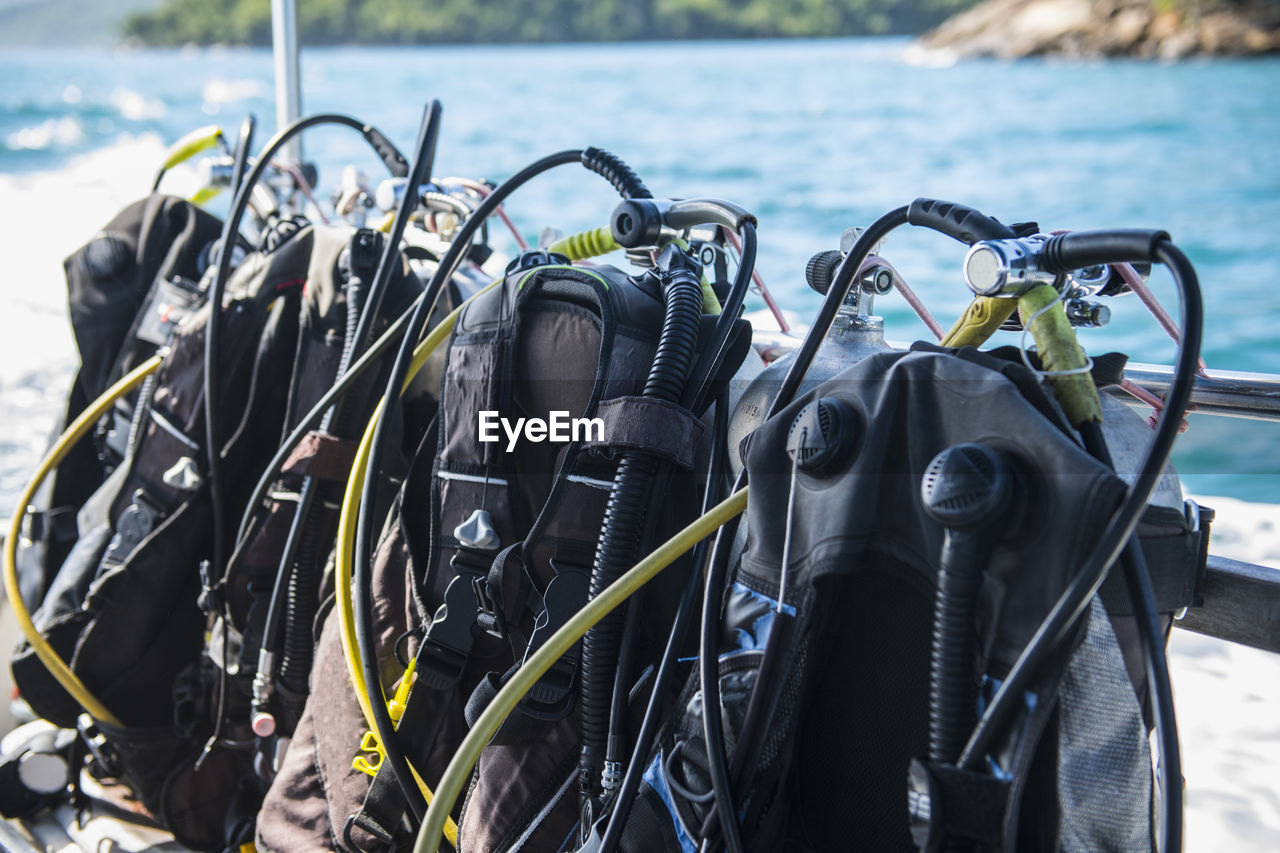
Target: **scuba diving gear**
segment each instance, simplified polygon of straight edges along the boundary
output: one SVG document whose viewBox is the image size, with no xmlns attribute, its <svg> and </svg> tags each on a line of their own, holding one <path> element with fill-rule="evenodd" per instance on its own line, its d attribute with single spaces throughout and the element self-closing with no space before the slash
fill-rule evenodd
<svg viewBox="0 0 1280 853">
<path fill-rule="evenodd" d="M 254 682 L 254 733 L 272 735 L 277 726 L 268 709 L 277 676 L 293 718 L 300 713 L 311 667 L 312 632 L 322 560 L 330 549 L 331 532 L 318 515 L 314 501 L 338 498 L 333 483 L 323 493 L 316 478 L 308 475 L 303 480 L 280 562 L 264 628 L 264 641 Z M 385 242 L 376 232 L 357 231 L 348 248 L 347 313 L 344 341 L 336 372 L 341 377 L 364 350 L 381 314 L 382 304 L 414 201 L 406 194 Z M 425 111 L 409 181 L 417 187 L 431 174 L 442 107 L 434 100 Z M 314 436 L 352 440 L 350 408 L 339 399 L 326 413 Z M 284 627 L 283 648 L 277 649 L 277 634 Z M 276 656 L 282 649 L 278 671 L 273 671 Z"/>
<path fill-rule="evenodd" d="M 962 444 L 945 449 L 928 465 L 921 483 L 922 505 L 931 518 L 946 528 L 938 568 L 930 663 L 929 760 L 938 763 L 954 762 L 975 719 L 977 684 L 972 665 L 973 653 L 970 632 L 977 615 L 977 599 L 985 566 L 990 562 L 997 535 L 996 522 L 1006 522 L 1005 536 L 1011 532 L 1008 515 L 1014 498 L 1014 475 L 1004 454 L 981 444 Z"/>
<path fill-rule="evenodd" d="M 93 238 L 64 262 L 70 319 L 80 361 L 57 432 L 61 432 L 108 387 L 167 344 L 172 330 L 201 300 L 198 286 L 219 233 L 219 220 L 189 203 L 169 196 L 155 195 L 126 207 Z M 23 519 L 21 546 L 17 556 L 22 598 L 31 606 L 38 604 L 78 536 L 75 518 L 84 502 L 122 460 L 135 417 L 135 395 L 122 396 L 108 419 L 95 429 L 94 440 L 75 446 L 28 503 L 19 505 Z"/>
<path fill-rule="evenodd" d="M 755 271 L 755 218 L 716 199 L 656 200 L 628 165 L 600 149 L 561 151 L 500 184 L 430 176 L 441 110 L 434 101 L 424 113 L 412 168 L 375 130 L 340 116 L 291 124 L 251 162 L 252 119 L 242 128 L 236 160 L 218 155 L 205 191 L 233 186 L 231 217 L 222 223 L 174 200 L 148 201 L 155 217 L 137 238 L 112 234 L 78 253 L 77 272 L 121 282 L 104 360 L 82 359 L 100 392 L 51 452 L 22 502 L 35 505 L 50 473 L 84 493 L 32 511 L 5 546 L 3 572 L 28 642 L 15 663 L 24 699 L 60 726 L 0 760 L 0 812 L 26 814 L 82 797 L 76 786 L 110 776 L 185 844 L 202 848 L 369 851 L 451 843 L 458 850 L 644 851 L 873 848 L 910 850 L 1139 849 L 1180 845 L 1177 736 L 1163 645 L 1171 612 L 1197 604 L 1210 514 L 1185 505 L 1167 453 L 1188 398 L 1200 324 L 1194 273 L 1161 231 L 1044 234 L 1034 222 L 1006 226 L 965 206 L 919 198 L 811 258 L 804 276 L 824 302 L 801 346 L 750 380 L 780 348 L 759 337 L 757 362 L 741 314 Z M 1073 329 L 1103 321 L 1106 294 L 1145 287 L 1131 266 L 1164 262 L 1174 270 L 1187 326 L 1153 448 L 1140 418 L 1097 389 L 1123 382 L 1124 356 L 1084 354 Z M 605 227 L 567 236 L 550 230 L 509 264 L 488 245 L 488 221 L 527 179 L 573 161 L 605 177 L 623 198 Z M 937 326 L 878 247 L 904 223 L 934 229 L 969 244 L 961 272 L 976 297 L 949 333 Z M 394 174 L 378 191 L 386 217 L 376 231 L 354 228 L 374 206 L 369 179 L 348 169 L 335 195 L 312 194 L 315 168 L 274 159 L 293 134 L 331 119 L 364 133 Z M 896 288 L 943 343 L 892 351 L 871 302 Z M 330 200 L 344 228 L 312 227 L 299 195 Z M 20 572 L 13 553 L 35 564 L 50 530 L 62 536 L 58 563 Z M 163 167 L 224 142 L 220 131 L 182 141 Z M 172 258 L 131 245 L 172 225 Z M 976 351 L 997 328 L 1022 332 L 1018 347 Z M 580 263 L 617 250 L 634 268 Z M 564 421 L 591 424 L 585 435 L 556 433 Z M 33 616 L 13 590 L 33 584 Z M 1151 729 L 1161 745 L 1159 774 L 1152 770 Z"/>
<path fill-rule="evenodd" d="M 747 492 L 740 490 L 696 519 L 643 559 L 574 615 L 533 655 L 517 670 L 471 726 L 471 731 L 459 746 L 444 773 L 437 794 L 418 833 L 414 848 L 415 853 L 430 853 L 438 848 L 445 820 L 487 744 L 502 724 L 505 717 L 570 648 L 581 639 L 588 629 L 723 524 L 741 514 L 747 506 Z"/>
<path fill-rule="evenodd" d="M 228 799 L 245 799 L 237 788 L 246 769 L 232 753 L 246 742 L 217 737 L 225 708 L 244 700 L 224 683 L 229 668 L 252 676 L 252 667 L 226 667 L 230 644 L 240 640 L 246 604 L 244 586 L 222 584 L 210 568 L 196 565 L 211 527 L 196 518 L 209 510 L 203 431 L 192 417 L 205 400 L 199 386 L 214 379 L 228 402 L 215 407 L 221 434 L 229 435 L 218 460 L 230 473 L 231 501 L 239 497 L 241 471 L 257 473 L 251 454 L 272 451 L 269 443 L 250 450 L 245 437 L 279 434 L 272 421 L 284 414 L 296 335 L 309 321 L 290 320 L 289 313 L 308 301 L 298 298 L 302 283 L 319 306 L 343 306 L 330 287 L 333 263 L 348 237 L 317 239 L 305 228 L 268 255 L 240 260 L 230 286 L 235 296 L 218 312 L 210 311 L 198 285 L 186 287 L 195 299 L 173 304 L 174 280 L 158 279 L 153 296 L 131 320 L 139 343 L 125 339 L 126 359 L 169 342 L 170 329 L 176 333 L 172 350 L 114 393 L 103 405 L 110 406 L 151 373 L 129 425 L 123 463 L 80 513 L 80 537 L 34 620 L 45 634 L 14 661 L 23 697 L 42 715 L 74 730 L 80 706 L 88 709 L 97 720 L 95 736 L 104 744 L 98 764 L 130 783 L 152 813 L 188 845 L 200 847 L 221 843 Z M 149 246 L 137 265 L 137 273 L 209 257 L 172 238 L 166 244 Z M 219 343 L 216 369 L 204 370 L 192 347 L 203 348 L 212 316 L 229 323 L 234 344 Z M 199 772 L 192 774 L 193 747 L 206 737 L 216 750 Z M 204 619 L 197 604 L 212 616 L 210 661 L 199 655 Z M 104 271 L 113 275 L 132 275 L 125 254 Z M 312 349 L 308 372 L 332 364 Z M 77 433 L 93 428 L 103 409 L 97 405 Z M 72 695 L 62 694 L 43 669 L 51 667 Z M 166 208 L 179 212 L 190 205 L 160 198 Z M 207 220 L 215 235 L 218 221 L 197 211 L 196 222 Z M 202 270 L 178 267 L 182 275 L 200 279 Z M 220 263 L 231 265 L 230 252 L 216 252 Z M 68 434 L 59 453 L 63 455 L 77 436 Z M 215 681 L 219 682 L 216 712 L 211 704 Z M 396 292 L 403 292 L 404 271 L 397 276 Z M 331 378 L 312 378 L 322 391 Z M 249 816 L 257 809 L 249 792 Z M 334 246 L 334 255 L 315 247 Z"/>
</svg>

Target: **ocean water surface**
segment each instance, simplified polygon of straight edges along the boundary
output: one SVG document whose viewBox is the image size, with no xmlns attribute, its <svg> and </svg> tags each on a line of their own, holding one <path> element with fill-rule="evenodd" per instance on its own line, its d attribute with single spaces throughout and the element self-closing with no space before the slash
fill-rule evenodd
<svg viewBox="0 0 1280 853">
<path fill-rule="evenodd" d="M 964 202 L 1008 222 L 1034 220 L 1047 228 L 1158 227 L 1169 230 L 1199 269 L 1208 309 L 1204 356 L 1211 368 L 1280 372 L 1280 248 L 1275 237 L 1280 203 L 1280 59 L 1162 63 L 1136 62 L 974 61 L 944 66 L 914 60 L 901 39 L 305 50 L 302 61 L 304 111 L 344 111 L 376 125 L 409 150 L 426 100 L 441 98 L 445 116 L 435 172 L 501 179 L 536 157 L 565 148 L 599 145 L 624 157 L 658 195 L 719 195 L 739 202 L 760 216 L 760 271 L 779 300 L 803 321 L 819 301 L 803 284 L 803 263 L 818 250 L 836 247 L 841 231 L 922 195 Z M 261 50 L 93 51 L 7 50 L 0 54 L 0 176 L 56 171 L 81 155 L 149 134 L 167 142 L 211 121 L 233 130 L 248 110 L 262 120 L 260 144 L 274 128 L 271 54 Z M 1189 490 L 1280 503 L 1280 424 L 1195 416 L 1175 458 Z M 547 224 L 570 230 L 603 224 L 616 198 L 602 181 L 581 171 L 563 169 L 518 193 L 508 210 L 530 236 Z M 934 234 L 898 232 L 883 249 L 946 326 L 969 299 L 960 274 L 963 247 Z M 1133 296 L 1110 300 L 1112 325 L 1081 334 L 1088 350 L 1122 350 L 1138 361 L 1169 363 L 1174 346 Z M 328 128 L 305 137 L 306 153 L 332 182 L 345 162 L 359 162 L 376 179 L 380 169 L 350 132 Z M 929 334 L 900 299 L 891 295 L 876 302 L 891 340 L 909 341 Z M 50 263 L 46 277 L 21 286 L 62 291 L 60 269 Z M 1152 284 L 1173 311 L 1177 302 L 1167 277 L 1157 272 Z M 31 252 L 0 234 L 5 251 Z M 74 207 L 74 197 L 49 201 Z"/>
</svg>

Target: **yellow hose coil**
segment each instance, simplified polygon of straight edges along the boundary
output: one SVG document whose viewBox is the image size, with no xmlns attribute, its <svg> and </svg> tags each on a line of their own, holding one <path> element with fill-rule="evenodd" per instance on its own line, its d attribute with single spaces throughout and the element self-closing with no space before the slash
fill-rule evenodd
<svg viewBox="0 0 1280 853">
<path fill-rule="evenodd" d="M 37 630 L 22 598 L 16 568 L 17 551 L 25 511 L 46 479 L 56 468 L 76 444 L 120 398 L 131 391 L 161 366 L 162 358 L 157 354 L 141 364 L 113 385 L 83 411 L 61 435 L 41 462 L 32 480 L 19 497 L 3 551 L 3 571 L 5 592 L 17 618 L 20 630 L 39 658 L 62 687 L 92 718 L 116 727 L 124 724 L 96 698 Z"/>
</svg>

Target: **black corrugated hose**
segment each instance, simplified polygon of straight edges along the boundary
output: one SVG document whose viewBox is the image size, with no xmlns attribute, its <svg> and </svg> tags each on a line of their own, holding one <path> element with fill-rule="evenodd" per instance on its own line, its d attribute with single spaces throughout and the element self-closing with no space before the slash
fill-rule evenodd
<svg viewBox="0 0 1280 853">
<path fill-rule="evenodd" d="M 353 558 L 353 610 L 362 674 L 370 688 L 376 732 L 386 751 L 386 759 L 416 815 L 420 817 L 422 799 L 386 707 L 382 692 L 372 622 L 371 570 L 377 514 L 376 497 L 385 450 L 391 431 L 391 425 L 400 415 L 399 389 L 407 374 L 413 350 L 426 328 L 437 301 L 462 260 L 476 234 L 498 207 L 517 189 L 535 177 L 554 168 L 576 162 L 616 183 L 624 178 L 616 157 L 590 153 L 596 150 L 569 149 L 547 156 L 525 167 L 497 187 L 481 203 L 455 236 L 408 321 L 382 397 L 383 416 L 375 423 L 358 516 Z M 623 181 L 623 190 L 648 192 L 637 179 Z"/>
<path fill-rule="evenodd" d="M 642 396 L 673 403 L 679 401 L 692 364 L 702 310 L 702 297 L 698 264 L 675 245 L 670 243 L 658 260 L 665 300 L 664 322 L 657 349 Z M 615 476 L 597 548 L 589 593 L 592 599 L 637 562 L 646 511 L 661 458 L 646 451 L 629 451 L 622 456 Z M 585 634 L 582 647 L 582 743 L 578 778 L 585 808 L 594 801 L 599 791 L 599 774 L 604 765 L 612 692 L 622 625 L 622 613 L 613 613 Z M 592 813 L 584 813 L 583 832 L 587 832 L 594 821 Z"/>
</svg>

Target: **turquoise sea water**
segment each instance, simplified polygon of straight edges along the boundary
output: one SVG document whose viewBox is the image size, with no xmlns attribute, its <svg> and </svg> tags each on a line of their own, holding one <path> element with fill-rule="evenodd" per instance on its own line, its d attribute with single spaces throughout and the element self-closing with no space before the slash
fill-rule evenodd
<svg viewBox="0 0 1280 853">
<path fill-rule="evenodd" d="M 1046 228 L 1145 226 L 1169 229 L 1200 271 L 1207 304 L 1206 359 L 1211 368 L 1280 372 L 1280 156 L 1280 59 L 1171 64 L 1119 61 L 1090 63 L 974 61 L 945 66 L 908 62 L 902 39 L 397 49 L 316 49 L 303 52 L 304 109 L 347 111 L 382 128 L 405 149 L 411 145 L 426 98 L 439 97 L 446 107 L 436 173 L 502 178 L 543 153 L 595 144 L 630 161 L 657 195 L 728 197 L 759 213 L 761 273 L 779 300 L 803 317 L 818 304 L 802 283 L 803 262 L 816 251 L 837 246 L 840 232 L 921 195 L 966 202 L 1006 221 L 1036 220 Z M 271 57 L 267 51 L 223 50 L 108 52 L 7 50 L 0 54 L 0 174 L 56 170 L 78 154 L 115 144 L 125 135 L 155 133 L 167 141 L 212 120 L 234 128 L 249 109 L 272 131 Z M 1190 490 L 1280 503 L 1280 424 L 1194 416 L 1175 458 Z M 509 211 L 531 235 L 547 223 L 567 230 L 603 224 L 614 200 L 604 183 L 579 171 L 562 170 L 515 196 Z M 935 235 L 902 233 L 883 249 L 946 325 L 968 300 L 960 275 L 961 247 Z M 1083 335 L 1091 351 L 1122 350 L 1138 361 L 1168 363 L 1174 347 L 1132 296 L 1111 300 L 1112 325 Z M 378 175 L 356 136 L 329 129 L 307 137 L 307 153 L 332 180 L 340 164 L 356 159 Z M 877 302 L 891 340 L 911 340 L 927 334 L 903 303 L 892 295 Z M 1168 305 L 1176 307 L 1171 285 L 1158 274 L 1153 283 Z"/>
</svg>

